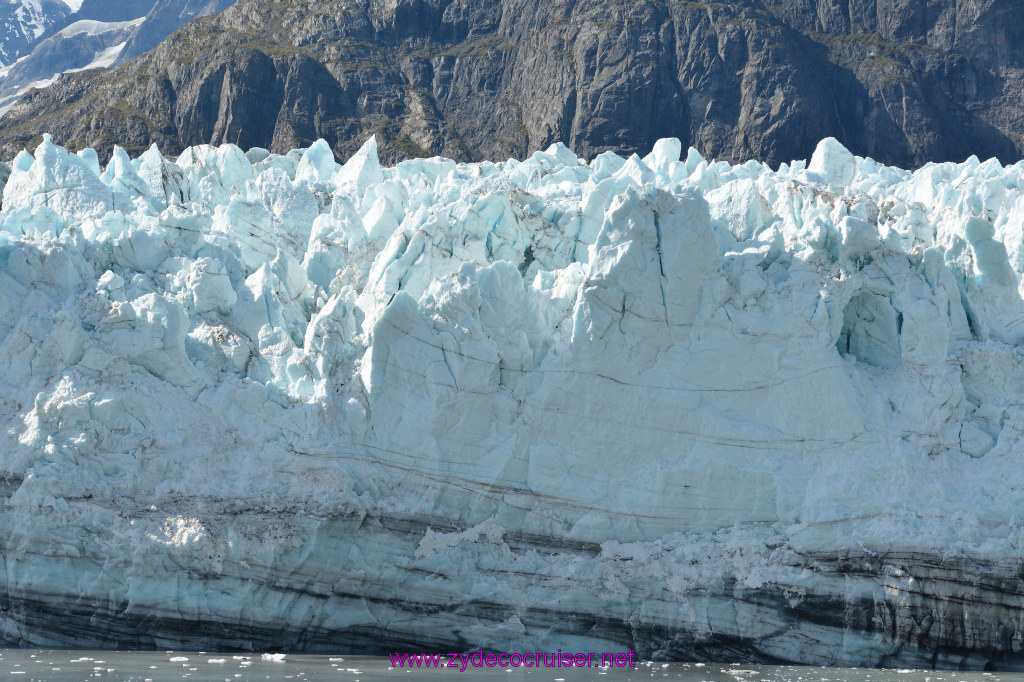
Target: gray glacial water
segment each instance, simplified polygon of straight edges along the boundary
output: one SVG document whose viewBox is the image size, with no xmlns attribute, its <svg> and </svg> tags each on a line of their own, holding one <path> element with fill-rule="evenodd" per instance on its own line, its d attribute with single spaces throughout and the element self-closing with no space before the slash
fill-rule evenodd
<svg viewBox="0 0 1024 682">
<path fill-rule="evenodd" d="M 914 670 L 869 669 L 642 662 L 634 669 L 568 668 L 544 669 L 457 669 L 393 669 L 387 657 L 295 655 L 280 656 L 179 652 L 143 652 L 20 650 L 0 649 L 0 679 L 54 681 L 113 680 L 148 682 L 183 680 L 191 682 L 233 682 L 241 680 L 294 680 L 301 682 L 328 680 L 360 681 L 429 680 L 451 679 L 466 682 L 481 680 L 576 682 L 595 680 L 601 682 L 622 682 L 646 680 L 681 680 L 692 682 L 1024 682 L 1024 673 L 959 672 Z"/>
</svg>

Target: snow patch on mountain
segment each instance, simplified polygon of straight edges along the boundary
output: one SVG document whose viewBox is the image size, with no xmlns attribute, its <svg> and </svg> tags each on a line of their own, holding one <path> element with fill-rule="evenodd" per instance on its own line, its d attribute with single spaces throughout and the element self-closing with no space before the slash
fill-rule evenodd
<svg viewBox="0 0 1024 682">
<path fill-rule="evenodd" d="M 15 9 L 15 16 L 19 19 L 21 24 L 33 38 L 37 38 L 45 32 L 46 28 L 46 18 L 43 13 L 43 9 L 38 0 L 22 0 L 19 7 Z"/>
<path fill-rule="evenodd" d="M 20 96 L 31 90 L 48 87 L 62 74 L 73 73 L 112 66 L 122 53 L 129 39 L 146 18 L 142 17 L 131 21 L 115 22 L 103 22 L 85 19 L 74 22 L 39 43 L 31 53 L 20 58 L 13 64 L 0 68 L 0 114 L 9 110 Z"/>
<path fill-rule="evenodd" d="M 49 87 L 60 75 L 113 66 L 147 50 L 192 18 L 220 11 L 230 5 L 233 0 L 169 0 L 140 5 L 113 7 L 94 2 L 82 8 L 82 2 L 66 3 L 61 0 L 26 0 L 19 5 L 0 6 L 0 115 L 9 110 L 20 96 L 31 90 Z M 144 16 L 122 21 L 108 21 L 103 19 L 122 18 L 130 11 L 146 12 Z M 73 17 L 68 8 L 77 13 Z"/>
<path fill-rule="evenodd" d="M 98 68 L 105 68 L 111 66 L 117 59 L 127 42 L 122 42 L 95 53 L 92 61 L 82 67 L 69 69 L 64 73 L 73 73 Z"/>
<path fill-rule="evenodd" d="M 71 37 L 80 34 L 97 35 L 111 31 L 121 31 L 139 26 L 145 20 L 145 16 L 133 20 L 120 22 L 105 22 L 85 19 L 76 21 L 59 31 L 58 34 L 65 37 Z"/>
<path fill-rule="evenodd" d="M 32 45 L 52 27 L 61 24 L 72 11 L 62 0 L 14 0 L 0 5 L 0 66 L 11 64 L 19 57 L 28 53 Z"/>
</svg>

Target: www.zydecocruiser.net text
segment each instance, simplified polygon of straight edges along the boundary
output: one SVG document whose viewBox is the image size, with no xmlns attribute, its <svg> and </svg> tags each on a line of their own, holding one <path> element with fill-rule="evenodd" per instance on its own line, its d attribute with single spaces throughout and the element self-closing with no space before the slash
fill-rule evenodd
<svg viewBox="0 0 1024 682">
<path fill-rule="evenodd" d="M 631 650 L 626 653 L 570 653 L 559 650 L 555 652 L 497 653 L 485 653 L 482 649 L 476 652 L 468 653 L 399 654 L 389 653 L 390 665 L 395 668 L 454 668 L 464 673 L 468 668 L 493 667 L 505 668 L 526 667 L 636 667 L 635 654 Z"/>
</svg>

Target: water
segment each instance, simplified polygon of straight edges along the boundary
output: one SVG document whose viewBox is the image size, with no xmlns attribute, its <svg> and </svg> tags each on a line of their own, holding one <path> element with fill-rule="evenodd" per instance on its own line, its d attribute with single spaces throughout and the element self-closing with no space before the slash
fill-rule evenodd
<svg viewBox="0 0 1024 682">
<path fill-rule="evenodd" d="M 205 653 L 18 650 L 0 650 L 0 678 L 17 682 L 32 680 L 60 681 L 108 680 L 164 682 L 186 680 L 190 682 L 232 682 L 248 680 L 293 680 L 300 682 L 331 680 L 354 682 L 452 679 L 460 682 L 529 680 L 533 682 L 621 682 L 649 680 L 680 680 L 690 682 L 1024 682 L 1024 674 L 947 672 L 943 671 L 857 669 L 681 663 L 640 663 L 636 669 L 597 668 L 483 669 L 393 669 L 383 657 L 290 655 L 283 657 Z"/>
</svg>

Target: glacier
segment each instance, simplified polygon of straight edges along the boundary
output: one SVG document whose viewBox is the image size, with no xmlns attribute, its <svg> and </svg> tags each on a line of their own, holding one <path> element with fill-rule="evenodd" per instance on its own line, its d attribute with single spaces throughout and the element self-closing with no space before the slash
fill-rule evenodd
<svg viewBox="0 0 1024 682">
<path fill-rule="evenodd" d="M 70 153 L 47 138 L 9 163 L 0 219 L 0 641 L 7 646 L 327 651 L 634 651 L 646 659 L 1014 669 L 1024 668 L 1024 466 L 1024 166 L 972 159 L 907 171 L 855 156 L 833 139 L 821 141 L 811 159 L 779 167 L 709 161 L 667 138 L 643 158 L 604 153 L 587 162 L 559 143 L 522 161 L 463 163 L 436 157 L 381 167 L 373 138 L 342 165 L 323 140 L 287 154 L 203 145 L 166 159 L 155 146 L 136 158 L 117 147 L 105 168 L 91 149 Z"/>
</svg>

